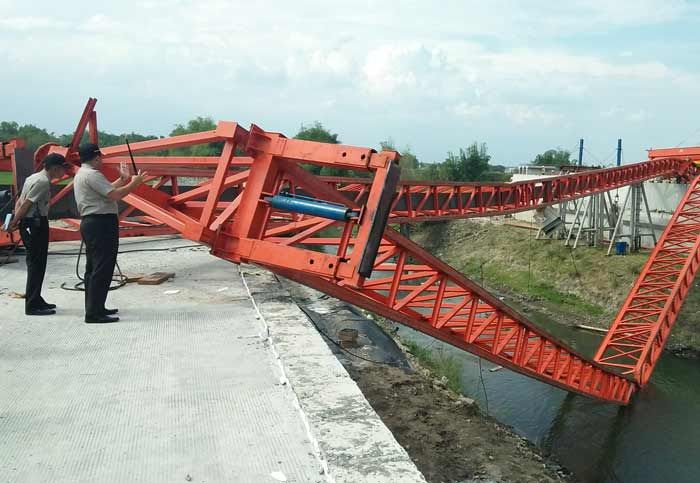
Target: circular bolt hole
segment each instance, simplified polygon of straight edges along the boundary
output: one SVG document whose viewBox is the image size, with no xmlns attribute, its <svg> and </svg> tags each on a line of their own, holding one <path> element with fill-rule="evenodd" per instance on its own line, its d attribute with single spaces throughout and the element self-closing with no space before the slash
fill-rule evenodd
<svg viewBox="0 0 700 483">
<path fill-rule="evenodd" d="M 361 155 L 361 160 L 364 160 L 366 157 L 366 155 L 364 154 Z"/>
<path fill-rule="evenodd" d="M 309 259 L 309 264 L 313 265 L 315 262 L 312 258 L 310 261 Z"/>
<path fill-rule="evenodd" d="M 333 264 L 332 263 L 328 265 L 328 268 L 331 269 L 333 268 Z"/>
<path fill-rule="evenodd" d="M 346 157 L 347 153 L 345 152 L 343 152 L 342 155 L 342 157 Z"/>
</svg>

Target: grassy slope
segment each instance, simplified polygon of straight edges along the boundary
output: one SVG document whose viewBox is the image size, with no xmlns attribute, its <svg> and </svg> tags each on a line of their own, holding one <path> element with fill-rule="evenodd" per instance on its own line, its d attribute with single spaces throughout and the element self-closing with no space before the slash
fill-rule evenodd
<svg viewBox="0 0 700 483">
<path fill-rule="evenodd" d="M 412 239 L 475 281 L 493 290 L 505 292 L 542 309 L 556 320 L 568 324 L 581 323 L 605 327 L 611 323 L 647 258 L 648 252 L 626 256 L 606 256 L 604 249 L 580 247 L 572 251 L 559 240 L 534 240 L 535 232 L 505 225 L 460 220 L 447 223 L 425 224 L 412 230 Z M 700 351 L 700 290 L 694 288 L 687 298 L 671 336 L 670 345 L 674 348 L 687 346 Z"/>
</svg>

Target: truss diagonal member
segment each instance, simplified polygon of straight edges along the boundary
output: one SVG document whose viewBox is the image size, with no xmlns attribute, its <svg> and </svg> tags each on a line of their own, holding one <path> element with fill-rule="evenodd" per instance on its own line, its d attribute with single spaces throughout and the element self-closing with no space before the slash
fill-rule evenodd
<svg viewBox="0 0 700 483">
<path fill-rule="evenodd" d="M 559 387 L 595 398 L 620 404 L 627 404 L 636 387 L 633 381 L 591 362 L 533 324 L 485 290 L 393 230 L 386 229 L 383 241 L 393 247 L 388 251 L 392 256 L 375 266 L 376 275 L 384 282 L 376 284 L 369 279 L 364 286 L 355 287 L 332 278 L 287 269 L 277 266 L 267 266 L 274 272 L 408 326 L 510 369 Z M 420 277 L 414 278 L 410 266 L 421 270 Z"/>
<path fill-rule="evenodd" d="M 689 185 L 686 193 L 677 208 L 600 346 L 595 357 L 596 362 L 612 368 L 628 368 L 640 386 L 647 384 L 679 312 L 684 299 L 694 279 L 700 264 L 700 233 L 696 224 L 691 224 L 684 221 L 700 216 L 700 177 L 696 177 Z M 639 350 L 629 351 L 626 343 L 633 331 L 629 325 L 640 319 L 643 321 L 642 329 L 634 335 L 644 335 L 644 339 L 639 342 Z M 650 301 L 658 305 L 651 310 L 640 310 L 642 306 L 648 305 Z M 669 263 L 669 251 L 673 251 L 673 260 Z M 653 293 L 654 297 L 650 300 L 648 293 Z"/>
</svg>

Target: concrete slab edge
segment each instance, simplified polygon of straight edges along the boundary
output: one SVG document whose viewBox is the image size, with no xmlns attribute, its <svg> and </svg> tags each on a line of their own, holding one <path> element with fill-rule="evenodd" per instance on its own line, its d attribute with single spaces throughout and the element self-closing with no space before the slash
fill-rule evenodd
<svg viewBox="0 0 700 483">
<path fill-rule="evenodd" d="M 279 353 L 270 334 L 270 329 L 260 308 L 253 295 L 246 279 L 244 271 L 241 269 L 239 273 L 250 299 L 262 325 L 263 332 L 261 332 L 260 337 L 269 341 L 270 348 L 278 365 L 279 370 L 282 375 L 280 381 L 284 383 L 288 383 L 285 368 Z M 328 483 L 336 483 L 335 480 L 331 477 L 327 461 L 323 456 L 318 440 L 315 436 L 308 419 L 301 406 L 298 396 L 294 390 L 293 386 L 290 386 L 295 396 L 294 402 L 306 431 L 308 437 L 314 449 L 317 458 Z"/>
<path fill-rule="evenodd" d="M 264 332 L 263 337 L 267 337 L 282 374 L 282 382 L 289 384 L 296 398 L 296 405 L 329 483 L 386 482 L 426 483 L 424 477 L 365 398 L 361 391 L 312 324 L 272 273 L 250 265 L 240 265 L 240 273 L 245 287 L 260 318 Z"/>
</svg>

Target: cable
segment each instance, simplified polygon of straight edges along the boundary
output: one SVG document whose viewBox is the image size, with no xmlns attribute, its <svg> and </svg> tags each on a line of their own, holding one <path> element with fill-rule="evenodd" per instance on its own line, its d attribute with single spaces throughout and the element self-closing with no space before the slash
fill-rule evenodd
<svg viewBox="0 0 700 483">
<path fill-rule="evenodd" d="M 573 248 L 570 246 L 568 246 L 570 255 L 574 269 L 578 279 L 580 280 L 581 276 L 577 268 L 576 262 L 573 253 Z"/>
<path fill-rule="evenodd" d="M 75 270 L 76 277 L 80 280 L 71 287 L 67 285 L 67 281 L 61 284 L 62 289 L 70 291 L 79 291 L 84 292 L 85 290 L 84 285 L 85 283 L 79 272 L 79 266 L 84 244 L 84 240 L 81 240 L 81 244 L 77 255 Z M 126 285 L 127 283 L 127 277 L 122 272 L 118 262 L 114 262 L 118 271 L 116 278 L 113 274 L 112 280 L 119 283 L 115 286 L 110 286 L 108 291 L 116 290 Z"/>
<path fill-rule="evenodd" d="M 151 252 L 172 251 L 180 249 L 189 248 L 194 248 L 201 247 L 204 245 L 195 244 L 187 245 L 174 247 L 160 248 L 146 248 L 142 249 L 126 250 L 118 251 L 118 254 L 136 253 L 143 252 Z M 49 252 L 48 255 L 61 256 L 74 256 L 80 254 L 77 252 L 62 252 Z"/>
<path fill-rule="evenodd" d="M 688 140 L 697 134 L 700 133 L 700 127 L 693 132 L 678 143 L 677 143 L 675 147 L 678 147 L 685 143 Z"/>
<path fill-rule="evenodd" d="M 309 312 L 306 308 L 301 305 L 297 304 L 300 309 L 304 312 L 309 320 L 310 320 L 317 330 L 320 333 L 324 336 L 331 342 L 343 351 L 359 359 L 372 363 L 380 365 L 387 365 L 392 366 L 401 364 L 398 362 L 388 362 L 372 360 L 364 357 L 360 355 L 354 353 L 348 350 L 337 342 L 328 334 L 318 326 Z"/>
<path fill-rule="evenodd" d="M 482 359 L 481 357 L 478 357 L 479 365 L 480 379 L 482 386 L 484 394 L 485 400 L 486 409 L 487 417 L 489 414 L 489 405 L 488 396 L 483 376 Z"/>
<path fill-rule="evenodd" d="M 530 230 L 530 234 L 528 238 L 528 271 L 527 286 L 528 294 L 531 290 L 531 270 L 532 252 L 532 248 L 533 230 Z"/>
<path fill-rule="evenodd" d="M 586 152 L 594 158 L 598 163 L 602 165 L 604 163 L 598 157 L 585 147 L 584 146 L 584 151 Z"/>
<path fill-rule="evenodd" d="M 64 256 L 73 256 L 77 255 L 76 265 L 75 270 L 76 276 L 80 281 L 71 287 L 65 282 L 61 284 L 61 289 L 72 291 L 85 291 L 84 284 L 84 278 L 80 276 L 79 269 L 80 259 L 83 251 L 84 241 L 81 240 L 80 248 L 78 252 L 50 252 L 49 255 Z M 173 251 L 178 249 L 185 248 L 202 247 L 198 244 L 188 245 L 164 248 L 148 248 L 129 250 L 117 251 L 118 254 L 145 252 Z M 119 289 L 127 284 L 127 278 L 122 271 L 117 261 L 115 265 L 118 271 L 118 275 L 111 280 L 119 283 L 115 286 L 110 286 L 110 291 Z"/>
</svg>

